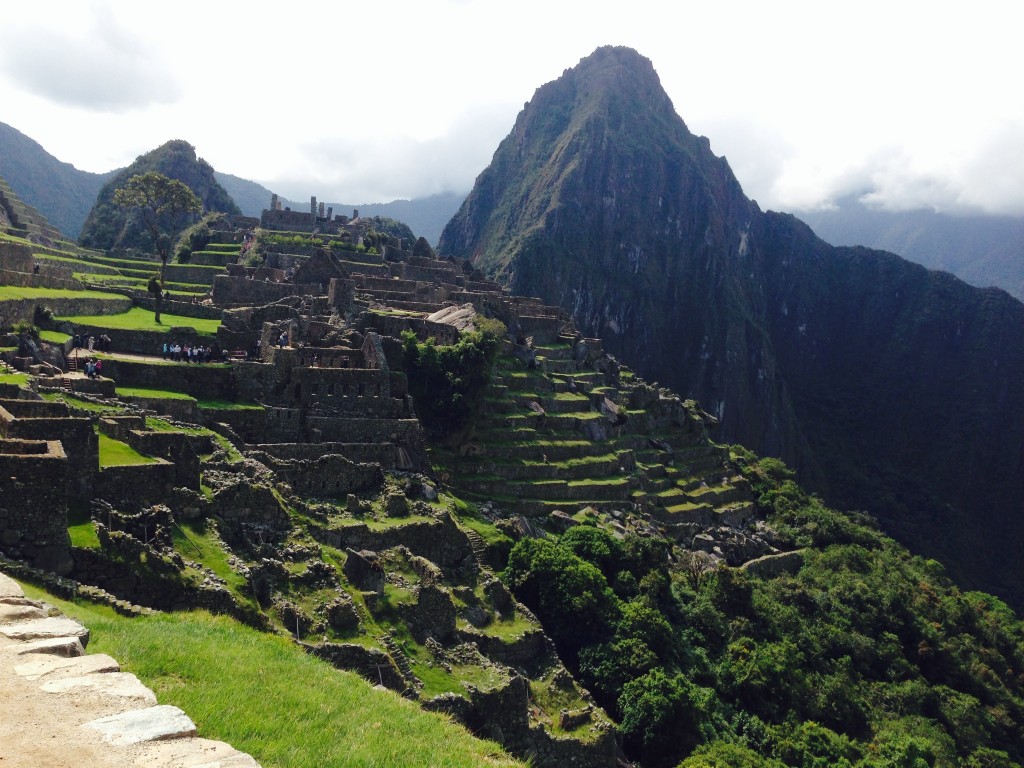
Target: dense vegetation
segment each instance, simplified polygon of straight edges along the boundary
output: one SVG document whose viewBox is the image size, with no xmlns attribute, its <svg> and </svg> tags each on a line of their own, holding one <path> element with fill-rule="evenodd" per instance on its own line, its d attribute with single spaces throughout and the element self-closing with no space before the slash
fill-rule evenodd
<svg viewBox="0 0 1024 768">
<path fill-rule="evenodd" d="M 478 330 L 462 334 L 454 345 L 438 345 L 433 338 L 420 343 L 413 332 L 406 332 L 403 338 L 403 347 L 405 368 L 409 378 L 409 387 L 416 404 L 417 414 L 429 436 L 438 439 L 463 429 L 480 408 L 500 339 L 505 335 L 505 328 L 499 321 L 478 317 L 476 321 Z"/>
<path fill-rule="evenodd" d="M 1014 766 L 1024 760 L 1024 627 L 1007 606 L 991 595 L 957 590 L 936 562 L 913 556 L 877 529 L 869 518 L 833 511 L 799 489 L 781 462 L 747 456 L 742 461 L 781 544 L 804 548 L 804 564 L 796 574 L 760 579 L 734 569 L 707 571 L 693 565 L 694 553 L 681 552 L 670 558 L 670 544 L 629 535 L 620 541 L 593 527 L 576 526 L 557 539 L 525 539 L 514 547 L 504 576 L 516 594 L 538 614 L 570 666 L 620 724 L 627 750 L 649 768 L 675 765 L 697 747 L 684 765 L 748 766 Z"/>
<path fill-rule="evenodd" d="M 196 156 L 195 149 L 185 141 L 173 140 L 138 158 L 127 168 L 119 172 L 102 187 L 94 205 L 82 227 L 80 241 L 84 246 L 103 249 L 120 248 L 136 248 L 147 250 L 152 249 L 152 238 L 142 222 L 114 203 L 114 193 L 124 186 L 130 178 L 151 172 L 157 172 L 183 183 L 192 190 L 201 201 L 205 210 L 236 214 L 241 212 L 217 181 L 211 166 Z M 162 231 L 169 232 L 172 243 L 182 230 L 195 221 L 196 216 L 180 216 Z"/>
</svg>

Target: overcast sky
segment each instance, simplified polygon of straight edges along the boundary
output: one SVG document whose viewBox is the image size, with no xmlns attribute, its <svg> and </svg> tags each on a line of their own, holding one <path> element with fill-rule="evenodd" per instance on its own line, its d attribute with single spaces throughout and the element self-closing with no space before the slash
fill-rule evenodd
<svg viewBox="0 0 1024 768">
<path fill-rule="evenodd" d="M 40 142 L 49 153 L 86 171 L 109 171 L 173 138 L 187 139 L 218 170 L 258 181 L 289 198 L 365 203 L 469 189 L 533 92 L 603 44 L 629 45 L 650 59 L 689 130 L 709 137 L 715 154 L 726 156 L 747 193 L 767 209 L 790 210 L 825 206 L 839 196 L 856 192 L 887 208 L 975 209 L 1024 215 L 1024 48 L 1019 37 L 1024 8 L 1017 0 L 804 2 L 723 0 L 692 2 L 529 0 L 397 0 L 313 2 L 93 2 L 51 0 L 5 4 L 0 15 L 0 119 Z"/>
</svg>

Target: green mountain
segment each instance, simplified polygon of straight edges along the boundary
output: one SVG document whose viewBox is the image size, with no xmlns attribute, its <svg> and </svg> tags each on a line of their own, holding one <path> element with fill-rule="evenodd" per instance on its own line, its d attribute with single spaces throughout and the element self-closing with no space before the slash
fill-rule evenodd
<svg viewBox="0 0 1024 768">
<path fill-rule="evenodd" d="M 951 215 L 929 210 L 917 210 L 893 212 L 870 208 L 852 196 L 838 201 L 835 209 L 799 213 L 800 217 L 822 238 L 836 245 L 864 245 L 893 252 L 929 268 L 949 271 L 969 284 L 981 287 L 995 286 L 1024 301 L 1024 218 L 1007 216 Z"/>
<path fill-rule="evenodd" d="M 440 240 L 439 253 L 468 259 L 518 293 L 567 308 L 584 334 L 603 338 L 606 349 L 651 378 L 697 400 L 721 421 L 717 438 L 785 459 L 811 487 L 839 506 L 868 510 L 914 550 L 943 559 L 960 582 L 995 592 L 1024 605 L 1024 564 L 1017 555 L 1024 540 L 1024 393 L 1018 385 L 1024 372 L 1024 306 L 1000 290 L 981 290 L 881 251 L 830 246 L 792 216 L 763 211 L 745 196 L 725 160 L 712 154 L 708 140 L 690 133 L 662 88 L 651 63 L 629 48 L 602 48 L 536 91 Z"/>
<path fill-rule="evenodd" d="M 9 125 L 0 122 L 0 174 L 26 203 L 40 211 L 50 222 L 71 239 L 77 239 L 82 225 L 102 186 L 115 172 L 99 174 L 79 170 L 69 163 L 62 162 L 51 155 L 38 143 Z"/>
<path fill-rule="evenodd" d="M 140 157 L 127 168 L 120 171 L 103 186 L 82 228 L 80 242 L 87 247 L 102 249 L 133 247 L 148 250 L 152 248 L 151 237 L 142 224 L 132 218 L 130 212 L 115 206 L 113 202 L 114 192 L 133 176 L 154 171 L 185 183 L 201 199 L 205 211 L 218 211 L 231 214 L 240 214 L 239 208 L 216 179 L 212 167 L 205 161 L 197 157 L 193 146 L 182 140 L 173 140 Z"/>
</svg>

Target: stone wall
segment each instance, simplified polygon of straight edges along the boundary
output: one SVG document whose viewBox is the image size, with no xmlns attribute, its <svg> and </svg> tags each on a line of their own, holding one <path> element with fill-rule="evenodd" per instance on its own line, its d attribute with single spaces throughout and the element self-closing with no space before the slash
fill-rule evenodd
<svg viewBox="0 0 1024 768">
<path fill-rule="evenodd" d="M 158 463 L 105 467 L 100 470 L 95 483 L 94 496 L 130 508 L 163 502 L 170 495 L 175 485 L 176 471 L 175 464 L 159 458 Z"/>
<path fill-rule="evenodd" d="M 327 661 L 334 667 L 355 672 L 373 684 L 380 684 L 393 691 L 402 692 L 407 688 L 406 682 L 390 657 L 383 651 L 352 643 L 325 643 L 314 646 L 302 645 L 308 652 Z"/>
<path fill-rule="evenodd" d="M 63 406 L 63 416 L 58 412 L 62 404 L 26 400 L 2 400 L 0 404 L 0 437 L 27 440 L 59 440 L 68 459 L 69 502 L 74 506 L 87 502 L 91 496 L 93 484 L 99 465 L 98 438 L 93 428 L 91 418 L 70 417 L 67 407 Z M 10 409 L 20 414 L 17 418 Z"/>
<path fill-rule="evenodd" d="M 217 275 L 213 282 L 213 299 L 216 304 L 223 307 L 242 306 L 255 306 L 272 303 L 290 296 L 317 295 L 326 294 L 326 286 L 315 284 L 299 284 L 280 282 L 266 282 L 228 275 Z"/>
<path fill-rule="evenodd" d="M 61 323 L 59 327 L 65 332 L 73 334 L 92 335 L 98 338 L 105 333 L 111 340 L 111 351 L 154 356 L 162 355 L 162 346 L 165 342 L 194 345 L 213 346 L 215 338 L 202 335 L 192 327 L 170 327 L 165 331 L 154 331 L 113 329 L 79 324 Z M 104 361 L 104 373 L 108 373 L 108 365 L 113 366 L 116 361 Z M 83 349 L 81 355 L 88 351 Z"/>
<path fill-rule="evenodd" d="M 174 467 L 173 487 L 186 487 L 196 491 L 200 490 L 200 458 L 195 445 L 194 436 L 183 432 L 161 431 L 146 431 L 133 429 L 128 432 L 127 442 L 130 447 L 142 454 L 162 458 L 172 463 Z M 212 450 L 209 437 L 205 437 L 207 452 Z"/>
<path fill-rule="evenodd" d="M 218 320 L 222 318 L 223 312 L 221 308 L 208 304 L 194 303 L 187 301 L 178 301 L 164 299 L 161 305 L 161 312 L 178 316 Z M 155 311 L 156 300 L 151 297 L 143 297 L 134 299 L 136 305 L 151 311 Z"/>
<path fill-rule="evenodd" d="M 10 327 L 21 321 L 33 322 L 37 306 L 48 308 L 56 316 L 95 315 L 127 312 L 133 306 L 130 297 L 113 297 L 108 299 L 103 299 L 92 297 L 53 297 L 17 299 L 0 302 L 0 327 Z"/>
<path fill-rule="evenodd" d="M 32 272 L 34 261 L 31 248 L 24 244 L 7 241 L 0 241 L 0 269 L 18 272 Z"/>
<path fill-rule="evenodd" d="M 103 366 L 103 374 L 116 380 L 119 386 L 166 390 L 185 393 L 193 397 L 216 399 L 234 399 L 237 392 L 231 366 L 219 364 L 172 363 L 168 364 L 118 359 L 106 359 Z"/>
<path fill-rule="evenodd" d="M 345 498 L 348 494 L 381 487 L 383 483 L 383 473 L 379 464 L 355 463 L 341 454 L 326 454 L 310 460 L 274 460 L 268 456 L 264 456 L 271 468 L 301 495 L 322 498 Z"/>
<path fill-rule="evenodd" d="M 59 441 L 48 441 L 0 439 L 0 549 L 6 556 L 26 561 L 35 567 L 65 575 L 71 571 L 70 542 L 67 526 L 68 459 Z"/>
<path fill-rule="evenodd" d="M 205 408 L 200 410 L 201 416 L 201 423 L 205 425 L 226 424 L 234 432 L 247 442 L 258 441 L 265 435 L 267 428 L 267 413 L 264 408 L 228 409 L 219 409 Z"/>
<path fill-rule="evenodd" d="M 386 468 L 393 468 L 397 467 L 396 447 L 389 443 L 329 443 L 263 443 L 251 445 L 252 450 L 263 452 L 279 460 L 314 460 L 318 457 L 334 453 L 340 454 L 354 462 L 361 463 L 378 464 Z"/>
<path fill-rule="evenodd" d="M 0 285 L 24 287 L 39 287 L 75 290 L 81 290 L 85 287 L 83 283 L 77 280 L 68 278 L 42 271 L 38 275 L 31 272 L 24 272 L 0 270 Z"/>
<path fill-rule="evenodd" d="M 474 556 L 469 540 L 448 515 L 444 515 L 435 520 L 403 522 L 383 529 L 373 530 L 361 523 L 346 526 L 342 529 L 311 529 L 319 540 L 340 549 L 349 548 L 356 550 L 382 551 L 397 546 L 406 546 L 413 554 L 426 558 L 444 569 L 456 568 Z"/>
</svg>

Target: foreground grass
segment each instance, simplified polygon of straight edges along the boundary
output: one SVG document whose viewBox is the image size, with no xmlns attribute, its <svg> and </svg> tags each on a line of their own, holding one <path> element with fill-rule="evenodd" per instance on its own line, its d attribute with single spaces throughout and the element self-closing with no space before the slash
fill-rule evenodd
<svg viewBox="0 0 1024 768">
<path fill-rule="evenodd" d="M 479 740 L 443 717 L 425 712 L 393 693 L 376 691 L 355 674 L 339 671 L 299 650 L 290 640 L 244 627 L 230 618 L 194 612 L 126 619 L 103 607 L 64 602 L 26 586 L 28 596 L 45 599 L 90 628 L 92 636 L 88 651 L 108 653 L 155 691 L 160 703 L 180 706 L 195 722 L 201 736 L 223 740 L 252 755 L 266 768 L 328 768 L 332 766 L 468 768 L 523 765 L 504 755 L 496 744 Z"/>
<path fill-rule="evenodd" d="M 109 315 L 77 316 L 58 318 L 62 320 L 69 321 L 75 324 L 99 328 L 167 332 L 173 327 L 193 327 L 202 335 L 215 335 L 221 320 L 205 319 L 181 316 L 165 313 L 161 314 L 161 324 L 156 324 L 154 312 L 138 307 L 133 307 L 127 312 Z M 96 294 L 103 296 L 110 296 L 110 294 Z M 88 292 L 79 292 L 79 296 Z"/>
</svg>

